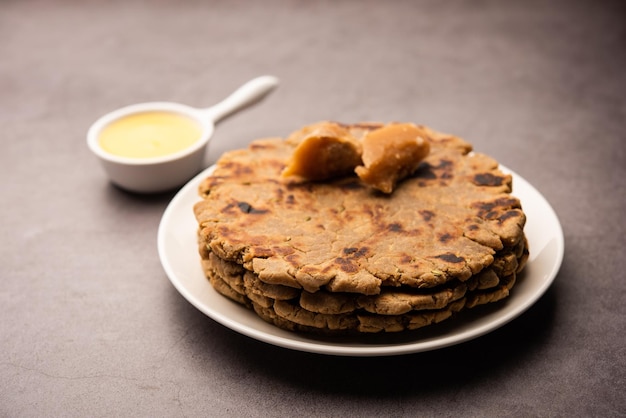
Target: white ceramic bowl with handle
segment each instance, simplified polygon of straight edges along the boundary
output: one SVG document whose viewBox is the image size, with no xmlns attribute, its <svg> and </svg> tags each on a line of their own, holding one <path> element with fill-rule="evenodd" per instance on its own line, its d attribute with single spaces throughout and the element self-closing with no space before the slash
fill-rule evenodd
<svg viewBox="0 0 626 418">
<path fill-rule="evenodd" d="M 141 193 L 156 193 L 171 190 L 182 185 L 200 171 L 203 167 L 206 150 L 218 121 L 260 100 L 278 85 L 278 78 L 271 76 L 262 76 L 248 81 L 225 99 L 212 107 L 201 109 L 177 103 L 167 102 L 151 102 L 132 105 L 116 110 L 101 117 L 89 128 L 87 135 L 87 143 L 89 148 L 98 158 L 111 182 L 120 187 L 129 191 Z M 113 154 L 103 149 L 99 140 L 101 132 L 110 124 L 130 115 L 149 112 L 164 112 L 176 114 L 189 118 L 200 125 L 202 133 L 198 140 L 185 149 L 164 156 L 143 158 L 125 157 Z"/>
</svg>

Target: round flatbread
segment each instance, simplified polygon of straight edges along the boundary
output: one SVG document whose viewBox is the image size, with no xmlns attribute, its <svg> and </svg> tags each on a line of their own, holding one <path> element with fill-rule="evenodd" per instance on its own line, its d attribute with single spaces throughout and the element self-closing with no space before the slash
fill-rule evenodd
<svg viewBox="0 0 626 418">
<path fill-rule="evenodd" d="M 356 330 L 360 332 L 389 331 L 412 328 L 441 321 L 464 307 L 495 301 L 507 296 L 529 254 L 523 230 L 526 219 L 519 200 L 511 195 L 512 177 L 499 170 L 497 161 L 485 155 L 471 152 L 471 145 L 458 137 L 439 133 L 420 125 L 428 137 L 430 152 L 410 176 L 399 181 L 391 194 L 382 193 L 365 184 L 355 174 L 321 182 L 281 176 L 303 133 L 296 132 L 287 139 L 275 138 L 254 141 L 247 149 L 228 152 L 220 158 L 213 173 L 199 187 L 202 200 L 195 205 L 201 259 L 206 275 L 220 293 L 254 309 L 262 318 L 288 329 Z M 378 124 L 343 125 L 357 139 L 382 126 Z"/>
</svg>

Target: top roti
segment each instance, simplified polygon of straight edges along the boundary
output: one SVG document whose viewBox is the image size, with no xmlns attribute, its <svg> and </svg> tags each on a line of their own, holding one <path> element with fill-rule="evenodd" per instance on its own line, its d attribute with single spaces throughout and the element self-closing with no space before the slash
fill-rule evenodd
<svg viewBox="0 0 626 418">
<path fill-rule="evenodd" d="M 199 190 L 203 199 L 193 207 L 199 225 L 200 243 L 221 259 L 239 264 L 257 275 L 262 282 L 289 286 L 315 292 L 319 290 L 376 295 L 385 287 L 432 288 L 455 280 L 463 282 L 492 264 L 496 253 L 512 249 L 524 239 L 523 228 L 526 220 L 519 201 L 511 195 L 511 176 L 500 171 L 497 161 L 485 155 L 471 152 L 471 145 L 455 136 L 438 133 L 428 129 L 430 152 L 411 176 L 401 181 L 389 196 L 364 185 L 355 174 L 322 183 L 281 177 L 282 172 L 297 143 L 293 134 L 289 140 L 274 138 L 255 141 L 246 149 L 228 152 L 220 158 L 212 175 L 203 181 Z M 380 125 L 359 124 L 348 126 L 356 137 Z"/>
</svg>

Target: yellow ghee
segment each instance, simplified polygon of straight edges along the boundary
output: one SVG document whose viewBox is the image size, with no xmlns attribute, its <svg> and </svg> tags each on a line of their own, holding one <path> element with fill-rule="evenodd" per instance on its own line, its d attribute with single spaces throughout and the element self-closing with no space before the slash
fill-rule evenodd
<svg viewBox="0 0 626 418">
<path fill-rule="evenodd" d="M 128 115 L 109 124 L 102 130 L 99 136 L 99 142 L 102 149 L 111 154 L 124 157 L 137 158 L 151 158 L 164 156 L 178 152 L 189 147 L 201 138 L 202 128 L 198 122 L 186 116 L 171 112 L 161 111 L 151 111 Z"/>
</svg>

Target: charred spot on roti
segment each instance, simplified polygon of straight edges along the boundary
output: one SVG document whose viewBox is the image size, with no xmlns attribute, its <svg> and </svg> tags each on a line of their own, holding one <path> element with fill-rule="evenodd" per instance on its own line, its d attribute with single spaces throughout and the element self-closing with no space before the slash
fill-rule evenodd
<svg viewBox="0 0 626 418">
<path fill-rule="evenodd" d="M 268 210 L 264 209 L 257 209 L 251 206 L 249 203 L 240 201 L 236 204 L 242 213 L 249 214 L 264 214 L 268 213 Z"/>
<path fill-rule="evenodd" d="M 456 256 L 455 254 L 451 253 L 444 253 L 446 254 L 442 254 L 435 256 L 435 258 L 443 260 L 450 263 L 461 263 L 465 261 L 466 260 L 462 257 Z"/>
</svg>

